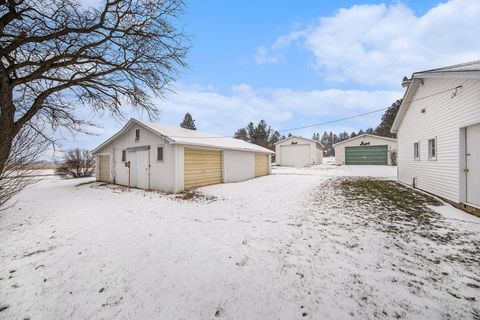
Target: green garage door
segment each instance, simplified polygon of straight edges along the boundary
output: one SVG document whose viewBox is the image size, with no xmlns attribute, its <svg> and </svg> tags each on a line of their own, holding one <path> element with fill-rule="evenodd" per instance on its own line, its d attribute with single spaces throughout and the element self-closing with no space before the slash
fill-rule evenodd
<svg viewBox="0 0 480 320">
<path fill-rule="evenodd" d="M 378 146 L 365 146 L 345 147 L 345 165 L 388 165 L 388 145 L 380 145 Z"/>
</svg>

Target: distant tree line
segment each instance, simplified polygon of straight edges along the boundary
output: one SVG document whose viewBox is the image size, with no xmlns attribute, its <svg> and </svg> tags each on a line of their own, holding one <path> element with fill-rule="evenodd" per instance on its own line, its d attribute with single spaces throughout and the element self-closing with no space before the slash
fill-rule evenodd
<svg viewBox="0 0 480 320">
<path fill-rule="evenodd" d="M 318 140 L 325 146 L 324 153 L 325 156 L 335 156 L 333 145 L 342 141 L 350 139 L 363 134 L 372 134 L 392 138 L 396 138 L 396 135 L 390 132 L 392 125 L 401 103 L 401 100 L 397 100 L 388 108 L 382 116 L 380 124 L 374 129 L 370 127 L 364 131 L 362 129 L 357 132 L 353 132 L 349 133 L 345 131 L 338 134 L 331 132 L 333 131 L 327 132 L 325 130 L 323 134 L 320 138 L 320 133 L 314 133 L 312 137 L 313 140 Z"/>
<path fill-rule="evenodd" d="M 319 132 L 313 134 L 312 139 L 319 141 L 325 146 L 324 152 L 325 156 L 334 156 L 334 150 L 333 145 L 339 142 L 364 134 L 371 134 L 388 137 L 396 138 L 396 135 L 391 133 L 390 130 L 402 100 L 397 100 L 388 108 L 382 116 L 380 124 L 375 129 L 370 127 L 364 131 L 362 129 L 357 132 L 353 132 L 349 133 L 345 131 L 338 133 L 324 131 L 321 137 Z M 244 127 L 237 130 L 234 134 L 234 138 L 243 140 L 266 148 L 275 151 L 275 143 L 286 138 L 285 135 L 282 135 L 267 124 L 265 120 L 261 120 L 257 124 L 250 122 Z M 196 130 L 195 122 L 188 112 L 180 126 L 187 129 Z M 289 132 L 288 137 L 293 135 Z"/>
</svg>

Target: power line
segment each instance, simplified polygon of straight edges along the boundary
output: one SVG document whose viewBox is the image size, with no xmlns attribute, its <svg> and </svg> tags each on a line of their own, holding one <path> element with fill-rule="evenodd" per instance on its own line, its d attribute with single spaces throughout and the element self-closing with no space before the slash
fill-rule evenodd
<svg viewBox="0 0 480 320">
<path fill-rule="evenodd" d="M 367 115 L 386 110 L 388 107 L 384 108 L 383 108 L 368 112 L 348 117 L 324 122 L 315 124 L 308 125 L 300 127 L 291 128 L 289 129 L 284 129 L 277 132 L 293 131 L 303 129 L 320 126 L 322 125 L 329 124 L 337 122 L 339 122 L 355 118 Z"/>
<path fill-rule="evenodd" d="M 390 107 L 386 107 L 384 108 L 378 109 L 364 113 L 351 116 L 328 121 L 320 123 L 312 124 L 299 127 L 296 127 L 288 129 L 283 129 L 276 132 L 280 132 L 278 133 L 289 131 L 294 131 L 309 128 L 316 127 L 328 124 L 339 122 L 356 118 L 383 111 Z M 454 90 L 458 90 L 458 89 L 463 87 L 463 82 L 462 84 L 452 88 L 447 89 L 425 96 L 414 99 L 404 102 L 405 103 L 411 103 L 415 101 L 422 100 L 428 98 Z M 208 138 L 231 138 L 231 136 L 207 136 L 203 137 L 195 136 L 169 136 L 175 138 L 201 138 L 199 139 Z"/>
</svg>

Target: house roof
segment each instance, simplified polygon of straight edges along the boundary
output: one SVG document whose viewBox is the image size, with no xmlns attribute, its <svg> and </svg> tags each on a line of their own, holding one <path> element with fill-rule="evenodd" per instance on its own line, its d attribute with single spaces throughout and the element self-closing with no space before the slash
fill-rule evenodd
<svg viewBox="0 0 480 320">
<path fill-rule="evenodd" d="M 346 140 L 344 140 L 342 141 L 332 145 L 333 146 L 339 145 L 347 142 L 350 141 L 361 138 L 370 137 L 392 141 L 396 142 L 397 140 L 398 139 L 390 138 L 386 137 L 377 135 L 369 134 L 362 134 Z"/>
<path fill-rule="evenodd" d="M 121 130 L 114 135 L 92 151 L 92 153 L 96 153 L 104 147 L 126 132 L 127 132 L 129 128 L 135 124 L 140 125 L 151 132 L 167 139 L 170 143 L 175 144 L 194 146 L 210 148 L 246 151 L 261 153 L 274 153 L 273 151 L 257 145 L 241 140 L 228 137 L 224 137 L 194 130 L 190 130 L 179 127 L 172 126 L 149 122 L 140 121 L 132 118 L 127 123 Z"/>
<path fill-rule="evenodd" d="M 274 144 L 276 145 L 285 141 L 296 138 L 296 139 L 300 139 L 305 140 L 310 142 L 314 142 L 323 149 L 325 148 L 323 144 L 316 140 L 306 138 L 299 136 L 291 135 L 293 136 L 288 137 L 277 142 Z"/>
<path fill-rule="evenodd" d="M 461 72 L 480 72 L 480 60 L 475 60 L 477 61 L 473 61 L 465 63 L 448 66 L 444 67 L 427 70 L 414 73 L 413 76 L 425 75 L 430 74 L 448 73 Z"/>
<path fill-rule="evenodd" d="M 408 86 L 403 97 L 403 99 L 396 117 L 392 125 L 391 132 L 393 133 L 397 133 L 404 116 L 416 93 L 421 84 L 424 84 L 422 79 L 433 78 L 467 78 L 480 78 L 480 60 L 459 64 L 433 69 L 416 72 L 412 74 L 411 78 L 404 81 Z M 453 90 L 457 88 L 452 88 Z"/>
</svg>

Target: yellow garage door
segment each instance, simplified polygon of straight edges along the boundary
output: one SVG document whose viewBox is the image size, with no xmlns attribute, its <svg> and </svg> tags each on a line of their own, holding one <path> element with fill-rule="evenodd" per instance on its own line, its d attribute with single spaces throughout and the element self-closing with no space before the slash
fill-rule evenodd
<svg viewBox="0 0 480 320">
<path fill-rule="evenodd" d="M 109 155 L 99 155 L 98 158 L 99 181 L 103 181 L 108 182 L 110 181 L 110 159 Z"/>
<path fill-rule="evenodd" d="M 185 148 L 184 155 L 184 187 L 186 190 L 202 186 L 222 183 L 222 151 L 215 151 L 195 149 Z"/>
<path fill-rule="evenodd" d="M 264 154 L 255 154 L 255 177 L 264 176 L 268 174 L 268 155 Z"/>
</svg>

